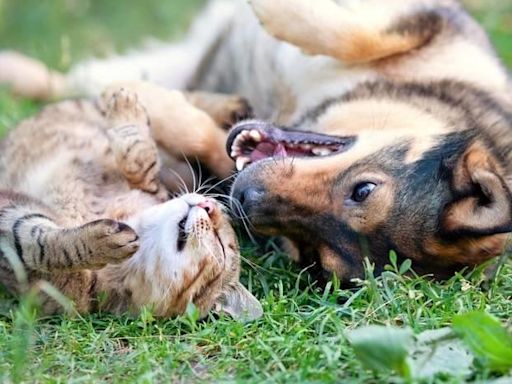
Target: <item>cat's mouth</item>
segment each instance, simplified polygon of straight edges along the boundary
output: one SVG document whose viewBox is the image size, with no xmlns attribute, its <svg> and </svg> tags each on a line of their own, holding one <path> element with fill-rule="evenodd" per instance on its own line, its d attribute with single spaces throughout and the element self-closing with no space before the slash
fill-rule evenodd
<svg viewBox="0 0 512 384">
<path fill-rule="evenodd" d="M 189 234 L 186 229 L 186 225 L 189 214 L 188 216 L 188 212 L 187 214 L 178 224 L 177 248 L 177 250 L 181 252 L 184 248 L 187 242 L 189 235 Z"/>
<path fill-rule="evenodd" d="M 204 238 L 204 234 L 199 233 L 202 231 L 209 232 L 213 235 L 214 241 L 221 250 L 223 254 L 222 256 L 225 256 L 225 250 L 223 241 L 218 230 L 219 221 L 208 218 L 209 223 L 205 225 L 205 217 L 197 218 L 190 208 L 189 210 L 182 219 L 178 222 L 178 231 L 176 243 L 176 247 L 179 252 L 183 251 L 188 241 L 191 237 Z"/>
<path fill-rule="evenodd" d="M 281 158 L 288 157 L 311 158 L 326 157 L 346 151 L 357 139 L 353 136 L 341 137 L 314 133 L 281 129 L 271 124 L 257 121 L 246 121 L 238 124 L 232 129 L 228 137 L 227 144 L 227 152 L 236 163 L 237 170 L 241 171 L 250 164 L 268 158 Z"/>
</svg>

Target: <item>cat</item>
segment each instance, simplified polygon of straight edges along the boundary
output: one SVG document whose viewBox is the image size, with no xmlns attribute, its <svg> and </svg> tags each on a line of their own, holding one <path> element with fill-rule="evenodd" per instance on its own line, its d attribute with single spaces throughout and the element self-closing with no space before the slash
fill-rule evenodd
<svg viewBox="0 0 512 384">
<path fill-rule="evenodd" d="M 187 140 L 186 135 L 202 129 L 204 138 L 217 126 L 211 117 L 188 102 L 183 93 L 167 91 L 148 84 L 138 83 L 110 87 L 97 102 L 87 99 L 67 100 L 45 107 L 39 114 L 20 123 L 0 144 L 0 280 L 13 294 L 19 294 L 41 280 L 47 280 L 73 301 L 79 313 L 102 311 L 114 313 L 135 313 L 143 307 L 150 307 L 156 316 L 169 317 L 184 313 L 189 303 L 193 303 L 203 317 L 212 309 L 246 320 L 254 319 L 262 315 L 262 307 L 255 297 L 239 282 L 240 256 L 236 235 L 221 204 L 211 198 L 195 193 L 188 193 L 172 199 L 160 179 L 162 164 L 157 147 L 177 145 L 175 152 L 180 150 L 179 144 Z M 42 313 L 48 314 L 60 313 L 63 309 L 52 297 L 40 293 Z M 219 111 L 219 102 L 231 99 L 221 97 L 214 106 Z M 196 135 L 193 139 L 198 146 L 202 139 Z M 29 284 L 21 284 L 25 273 Z M 184 154 L 191 150 L 183 146 Z M 159 108 L 163 115 L 154 112 Z"/>
</svg>

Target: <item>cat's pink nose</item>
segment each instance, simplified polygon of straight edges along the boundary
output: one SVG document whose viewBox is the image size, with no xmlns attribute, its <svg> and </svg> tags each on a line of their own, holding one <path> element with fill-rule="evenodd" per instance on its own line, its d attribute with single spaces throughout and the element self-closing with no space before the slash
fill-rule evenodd
<svg viewBox="0 0 512 384">
<path fill-rule="evenodd" d="M 209 216 L 211 216 L 215 213 L 218 208 L 216 203 L 214 201 L 210 200 L 206 200 L 196 205 L 201 208 L 202 208 L 206 211 Z"/>
</svg>

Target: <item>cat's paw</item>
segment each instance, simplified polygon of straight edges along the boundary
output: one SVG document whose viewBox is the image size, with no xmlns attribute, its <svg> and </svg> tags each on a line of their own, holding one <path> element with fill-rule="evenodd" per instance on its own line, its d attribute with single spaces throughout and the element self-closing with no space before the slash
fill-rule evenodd
<svg viewBox="0 0 512 384">
<path fill-rule="evenodd" d="M 159 191 L 161 186 L 159 177 L 160 167 L 160 162 L 156 145 L 152 140 L 147 140 L 139 139 L 139 142 L 134 142 L 126 148 L 122 159 L 118 160 L 120 166 L 123 174 L 133 188 L 140 189 L 151 194 L 155 194 Z"/>
<path fill-rule="evenodd" d="M 142 127 L 149 127 L 149 118 L 145 108 L 139 101 L 137 94 L 121 87 L 115 90 L 107 89 L 102 96 L 104 105 L 107 104 L 106 116 L 112 128 L 121 127 L 127 125 L 136 124 Z"/>
<path fill-rule="evenodd" d="M 108 133 L 118 166 L 131 187 L 153 194 L 157 194 L 162 190 L 159 178 L 160 162 L 157 147 L 149 132 L 149 120 L 146 110 L 138 100 L 137 94 L 124 88 L 116 88 L 111 97 L 106 113 L 110 126 Z M 111 94 L 108 89 L 106 95 Z"/>
<path fill-rule="evenodd" d="M 139 248 L 139 237 L 131 227 L 123 223 L 108 219 L 104 219 L 86 224 L 83 228 L 86 232 L 86 238 L 84 240 L 91 251 L 91 257 L 90 262 L 92 266 L 100 267 L 109 264 L 117 264 L 131 257 Z"/>
</svg>

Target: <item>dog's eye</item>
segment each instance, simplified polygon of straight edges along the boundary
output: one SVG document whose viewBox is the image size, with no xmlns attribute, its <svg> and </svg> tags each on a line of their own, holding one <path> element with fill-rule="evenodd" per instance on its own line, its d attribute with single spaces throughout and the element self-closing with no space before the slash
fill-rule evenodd
<svg viewBox="0 0 512 384">
<path fill-rule="evenodd" d="M 369 182 L 365 182 L 359 184 L 355 187 L 351 196 L 351 200 L 352 200 L 358 203 L 361 203 L 365 201 L 373 191 L 376 187 L 376 184 Z"/>
</svg>

